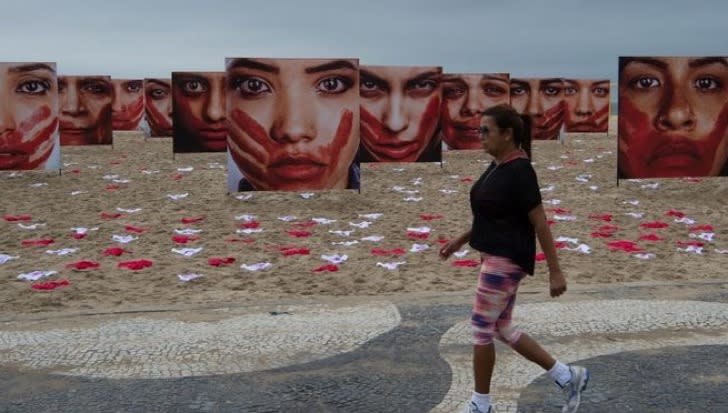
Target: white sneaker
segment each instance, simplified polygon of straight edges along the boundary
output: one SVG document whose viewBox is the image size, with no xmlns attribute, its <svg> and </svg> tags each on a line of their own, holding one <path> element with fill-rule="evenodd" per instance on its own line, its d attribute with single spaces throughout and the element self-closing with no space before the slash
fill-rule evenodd
<svg viewBox="0 0 728 413">
<path fill-rule="evenodd" d="M 489 408 L 487 412 L 482 411 L 472 400 L 467 403 L 467 405 L 461 411 L 461 413 L 492 413 L 492 404 Z"/>
<path fill-rule="evenodd" d="M 581 392 L 585 390 L 587 386 L 590 377 L 589 372 L 586 368 L 579 366 L 568 366 L 571 374 L 571 380 L 562 387 L 563 392 L 567 395 L 567 399 L 562 409 L 562 413 L 576 413 L 580 404 L 581 398 Z"/>
</svg>

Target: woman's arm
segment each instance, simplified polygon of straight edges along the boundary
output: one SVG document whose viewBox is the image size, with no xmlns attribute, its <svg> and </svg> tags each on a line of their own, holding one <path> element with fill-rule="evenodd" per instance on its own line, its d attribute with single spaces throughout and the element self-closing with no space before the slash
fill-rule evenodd
<svg viewBox="0 0 728 413">
<path fill-rule="evenodd" d="M 530 210 L 528 216 L 530 221 L 534 227 L 537 236 L 542 249 L 545 255 L 549 269 L 549 273 L 551 296 L 555 297 L 564 293 L 567 290 L 565 277 L 561 271 L 553 237 L 546 219 L 546 215 L 542 203 Z"/>
<path fill-rule="evenodd" d="M 446 259 L 455 252 L 459 250 L 464 244 L 470 241 L 472 228 L 462 234 L 458 237 L 448 242 L 440 249 L 439 254 L 442 259 Z"/>
</svg>

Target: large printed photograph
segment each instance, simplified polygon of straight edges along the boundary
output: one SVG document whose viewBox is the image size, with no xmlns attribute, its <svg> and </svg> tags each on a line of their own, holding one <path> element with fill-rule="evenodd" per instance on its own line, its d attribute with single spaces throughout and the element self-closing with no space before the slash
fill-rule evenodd
<svg viewBox="0 0 728 413">
<path fill-rule="evenodd" d="M 564 99 L 564 83 L 562 78 L 510 78 L 510 103 L 519 114 L 529 115 L 532 120 L 532 140 L 558 140 L 563 126 L 566 112 L 566 103 Z"/>
<path fill-rule="evenodd" d="M 225 72 L 172 72 L 172 79 L 173 129 L 173 153 L 224 152 L 227 147 L 227 129 L 225 101 Z"/>
<path fill-rule="evenodd" d="M 109 145 L 113 143 L 111 114 L 114 91 L 110 76 L 58 76 L 58 84 L 60 111 L 60 141 L 62 146 L 105 145 Z"/>
</svg>

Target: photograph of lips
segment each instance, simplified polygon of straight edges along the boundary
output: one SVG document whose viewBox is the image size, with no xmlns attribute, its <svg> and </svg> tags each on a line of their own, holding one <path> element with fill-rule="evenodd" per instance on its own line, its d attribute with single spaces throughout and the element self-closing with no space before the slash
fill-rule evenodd
<svg viewBox="0 0 728 413">
<path fill-rule="evenodd" d="M 58 83 L 55 63 L 41 62 L 32 62 L 14 63 L 0 62 L 0 170 L 61 170 L 59 122 L 58 114 L 59 106 Z"/>
<path fill-rule="evenodd" d="M 226 152 L 228 131 L 225 104 L 225 72 L 172 72 L 172 89 L 173 147 L 173 153 Z"/>
<path fill-rule="evenodd" d="M 228 192 L 269 190 L 277 191 L 359 189 L 360 173 L 357 152 L 359 145 L 359 59 L 281 59 L 259 58 L 226 58 L 226 112 L 229 127 L 228 150 Z"/>
<path fill-rule="evenodd" d="M 483 149 L 479 131 L 480 123 L 480 116 L 484 110 L 496 105 L 510 103 L 509 73 L 465 74 L 455 74 L 445 73 L 442 78 L 442 90 L 443 102 L 440 115 L 440 135 L 448 150 L 458 150 Z"/>
<path fill-rule="evenodd" d="M 145 99 L 145 119 L 149 127 L 149 137 L 173 137 L 171 79 L 145 78 L 143 82 Z"/>
<path fill-rule="evenodd" d="M 558 140 L 565 119 L 566 105 L 564 98 L 564 83 L 562 78 L 510 78 L 510 91 L 511 105 L 521 114 L 529 115 L 532 120 L 532 140 Z"/>
<path fill-rule="evenodd" d="M 60 111 L 60 141 L 62 146 L 103 145 L 109 145 L 113 142 L 111 115 L 114 90 L 109 76 L 58 76 L 58 84 Z"/>
<path fill-rule="evenodd" d="M 360 84 L 359 88 L 361 121 L 359 125 L 361 134 L 360 155 L 360 162 L 440 162 L 442 158 L 441 140 L 438 128 L 442 98 L 442 67 L 404 66 L 373 66 L 365 65 L 360 67 Z"/>
<path fill-rule="evenodd" d="M 578 79 L 564 78 L 564 98 L 567 108 L 565 119 L 565 131 L 571 133 L 608 133 L 610 106 L 610 79 Z"/>
<path fill-rule="evenodd" d="M 649 56 L 645 57 L 619 57 L 618 126 L 618 177 L 623 179 L 728 176 L 728 57 L 720 56 L 686 57 L 658 57 Z"/>
<path fill-rule="evenodd" d="M 144 114 L 145 104 L 143 84 L 143 79 L 112 79 L 112 83 L 114 91 L 114 97 L 112 105 L 112 129 L 115 131 L 138 131 Z"/>
</svg>

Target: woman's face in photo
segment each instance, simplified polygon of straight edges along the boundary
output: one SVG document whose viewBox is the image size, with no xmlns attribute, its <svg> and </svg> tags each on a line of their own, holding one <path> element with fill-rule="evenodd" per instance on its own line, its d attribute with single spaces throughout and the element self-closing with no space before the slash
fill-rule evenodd
<svg viewBox="0 0 728 413">
<path fill-rule="evenodd" d="M 58 76 L 58 83 L 60 110 L 60 139 L 61 145 L 77 145 L 110 144 L 112 139 L 111 130 L 111 107 L 114 93 L 110 78 L 106 76 Z"/>
<path fill-rule="evenodd" d="M 619 167 L 621 174 L 628 178 L 713 176 L 719 175 L 728 158 L 728 57 L 631 57 L 620 59 L 619 94 Z"/>
<path fill-rule="evenodd" d="M 145 108 L 146 118 L 151 130 L 151 136 L 155 137 L 172 136 L 173 132 L 172 127 L 172 104 L 171 83 L 170 79 L 144 79 Z"/>
<path fill-rule="evenodd" d="M 439 118 L 442 92 L 441 86 L 442 68 L 435 67 L 362 66 L 360 70 L 360 85 L 359 89 L 361 122 L 360 126 L 362 147 L 374 160 L 384 162 L 415 162 L 427 148 L 436 133 Z"/>
<path fill-rule="evenodd" d="M 609 79 L 597 80 L 573 79 L 564 79 L 564 96 L 567 107 L 566 118 L 565 120 L 566 132 L 580 132 L 584 133 L 603 132 L 607 132 L 608 130 L 610 103 L 610 83 Z"/>
<path fill-rule="evenodd" d="M 201 151 L 220 152 L 225 151 L 227 146 L 227 129 L 225 99 L 225 72 L 174 72 L 172 84 L 173 94 L 175 141 L 185 142 L 185 146 L 193 145 Z"/>
<path fill-rule="evenodd" d="M 58 130 L 58 94 L 55 64 L 51 63 L 0 63 L 0 170 L 19 170 L 42 169 L 53 151 Z"/>
<path fill-rule="evenodd" d="M 143 80 L 117 79 L 112 79 L 114 91 L 114 99 L 112 105 L 112 124 L 113 130 L 126 131 L 136 130 L 139 126 L 141 120 L 144 113 L 144 103 Z"/>
<path fill-rule="evenodd" d="M 521 114 L 529 115 L 532 119 L 532 140 L 557 140 L 564 121 L 565 111 L 565 105 L 563 93 L 563 81 L 559 78 L 543 79 L 523 78 L 525 79 L 511 78 L 510 83 L 511 106 Z"/>
<path fill-rule="evenodd" d="M 479 130 L 480 116 L 485 109 L 500 104 L 510 104 L 509 74 L 444 74 L 442 85 L 443 102 L 440 121 L 443 139 L 450 149 L 478 149 L 482 148 Z"/>
<path fill-rule="evenodd" d="M 229 121 L 229 149 L 233 159 L 252 186 L 258 190 L 343 189 L 347 186 L 350 167 L 355 158 L 358 146 L 358 61 L 354 59 L 250 59 L 227 59 L 226 85 L 227 114 Z"/>
</svg>

